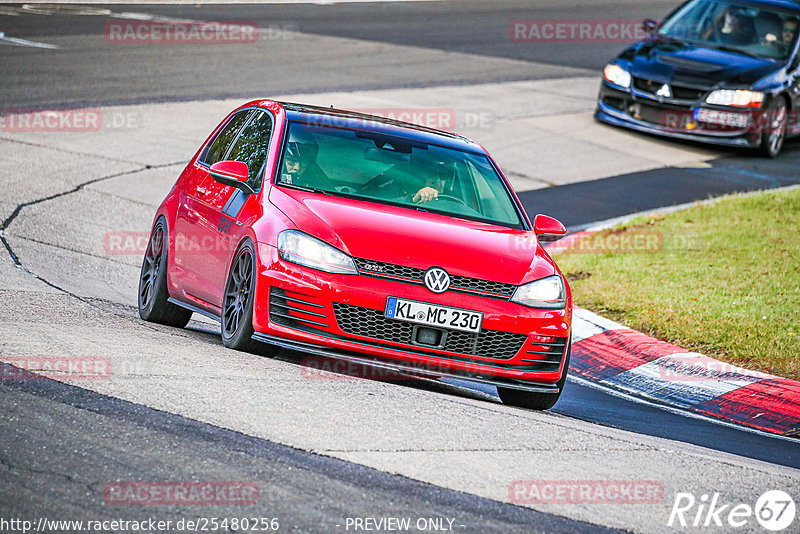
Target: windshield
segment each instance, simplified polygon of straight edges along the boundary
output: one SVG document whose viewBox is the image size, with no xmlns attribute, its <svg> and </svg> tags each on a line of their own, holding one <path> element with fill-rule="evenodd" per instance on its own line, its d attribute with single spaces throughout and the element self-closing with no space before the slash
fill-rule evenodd
<svg viewBox="0 0 800 534">
<path fill-rule="evenodd" d="M 278 183 L 338 195 L 391 204 L 517 228 L 523 227 L 515 205 L 502 180 L 486 156 L 424 143 L 409 138 L 392 136 L 377 132 L 348 129 L 293 121 L 289 126 Z"/>
<path fill-rule="evenodd" d="M 663 24 L 658 33 L 664 36 L 767 59 L 785 59 L 789 57 L 797 40 L 799 15 L 765 7 L 755 7 L 729 0 L 695 0 L 688 3 Z"/>
</svg>

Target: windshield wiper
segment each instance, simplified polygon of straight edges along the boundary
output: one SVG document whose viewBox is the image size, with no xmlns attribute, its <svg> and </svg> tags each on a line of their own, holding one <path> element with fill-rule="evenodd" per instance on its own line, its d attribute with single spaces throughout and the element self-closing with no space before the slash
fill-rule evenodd
<svg viewBox="0 0 800 534">
<path fill-rule="evenodd" d="M 309 187 L 296 184 L 287 183 L 283 182 L 278 182 L 278 185 L 282 185 L 288 187 L 297 189 L 308 192 L 312 192 L 319 193 L 327 195 L 331 193 L 331 192 L 322 189 L 314 188 Z"/>
<path fill-rule="evenodd" d="M 726 45 L 710 44 L 708 45 L 719 50 L 729 52 L 736 53 L 747 56 L 753 58 L 759 59 L 759 56 L 745 50 L 730 46 Z"/>
<path fill-rule="evenodd" d="M 687 44 L 687 41 L 665 34 L 657 34 L 657 38 L 660 40 L 665 41 L 676 44 Z"/>
</svg>

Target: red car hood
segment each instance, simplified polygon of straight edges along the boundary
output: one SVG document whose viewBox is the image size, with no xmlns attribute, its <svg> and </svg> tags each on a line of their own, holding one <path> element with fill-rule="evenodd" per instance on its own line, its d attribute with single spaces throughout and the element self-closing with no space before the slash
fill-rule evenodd
<svg viewBox="0 0 800 534">
<path fill-rule="evenodd" d="M 533 280 L 554 274 L 557 270 L 553 262 L 537 242 L 533 233 L 404 208 L 284 188 L 274 187 L 268 198 L 277 207 L 301 230 L 327 242 L 355 257 L 425 269 L 434 266 L 440 266 L 452 274 L 518 285 Z"/>
</svg>

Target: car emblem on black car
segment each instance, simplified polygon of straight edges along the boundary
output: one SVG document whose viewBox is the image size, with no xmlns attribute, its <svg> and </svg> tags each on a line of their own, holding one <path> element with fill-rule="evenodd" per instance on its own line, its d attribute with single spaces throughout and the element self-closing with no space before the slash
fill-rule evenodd
<svg viewBox="0 0 800 534">
<path fill-rule="evenodd" d="M 443 293 L 450 287 L 450 277 L 444 269 L 437 267 L 432 267 L 426 271 L 424 279 L 426 287 L 431 291 L 435 293 Z"/>
</svg>

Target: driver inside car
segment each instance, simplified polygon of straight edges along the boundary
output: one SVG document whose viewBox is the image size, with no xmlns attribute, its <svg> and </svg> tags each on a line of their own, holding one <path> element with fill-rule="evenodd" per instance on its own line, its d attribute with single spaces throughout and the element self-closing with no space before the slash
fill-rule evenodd
<svg viewBox="0 0 800 534">
<path fill-rule="evenodd" d="M 438 161 L 430 165 L 430 173 L 425 179 L 421 188 L 412 196 L 411 201 L 414 203 L 426 203 L 438 199 L 439 194 L 444 194 L 448 181 L 455 177 L 455 168 L 453 163 L 447 163 L 443 161 Z"/>
<path fill-rule="evenodd" d="M 314 139 L 309 135 L 305 137 L 294 137 L 287 143 L 284 161 L 284 169 L 281 175 L 281 182 L 311 188 L 331 188 L 331 180 L 317 164 L 317 156 L 320 148 Z"/>
<path fill-rule="evenodd" d="M 361 192 L 389 200 L 422 204 L 438 200 L 440 195 L 444 195 L 454 198 L 451 192 L 456 176 L 456 170 L 455 163 L 426 155 L 416 154 L 412 163 L 394 165 L 369 181 L 362 187 Z"/>
</svg>

